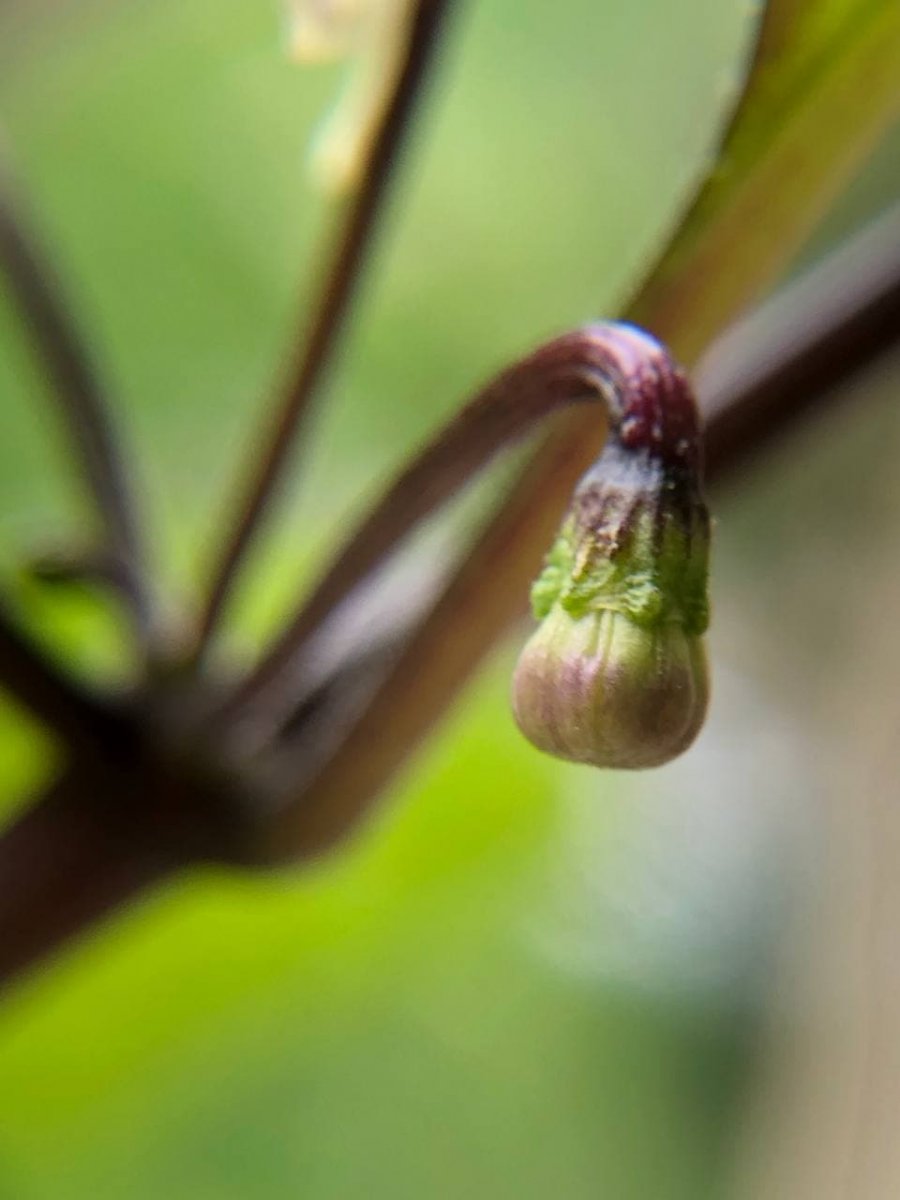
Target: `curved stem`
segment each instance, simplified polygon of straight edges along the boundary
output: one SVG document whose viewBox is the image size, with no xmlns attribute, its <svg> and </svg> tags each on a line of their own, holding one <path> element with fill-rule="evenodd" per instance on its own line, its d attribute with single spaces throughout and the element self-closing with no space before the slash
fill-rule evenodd
<svg viewBox="0 0 900 1200">
<path fill-rule="evenodd" d="M 639 462 L 656 459 L 677 477 L 697 479 L 700 471 L 699 423 L 693 396 L 684 377 L 660 343 L 631 326 L 598 323 L 554 340 L 494 378 L 392 485 L 368 518 L 346 544 L 312 597 L 238 693 L 237 702 L 245 707 L 260 695 L 292 661 L 322 620 L 413 528 L 511 441 L 560 408 L 585 402 L 603 406 L 608 441 Z M 417 712 L 409 717 L 417 727 L 429 711 L 431 695 L 414 686 L 420 656 L 433 656 L 442 641 L 440 679 L 433 700 L 462 680 L 496 630 L 496 619 L 503 606 L 473 605 L 479 584 L 491 570 L 491 557 L 517 536 L 530 489 L 526 483 L 511 499 L 511 510 L 476 547 L 400 655 L 343 745 L 297 802 L 296 826 L 287 842 L 291 851 L 310 852 L 329 842 L 364 803 L 383 762 L 392 760 L 396 739 L 404 740 L 403 724 L 390 718 L 406 688 L 415 689 Z M 471 607 L 464 621 L 456 611 L 461 603 Z M 453 613 L 452 632 L 448 639 L 445 618 Z M 531 569 L 535 564 L 530 547 L 525 556 Z"/>
<path fill-rule="evenodd" d="M 630 326 L 598 323 L 555 339 L 498 375 L 428 444 L 387 490 L 357 530 L 349 537 L 311 595 L 237 691 L 228 709 L 250 703 L 295 660 L 326 618 L 423 521 L 504 448 L 558 408 L 574 403 L 603 401 L 613 433 L 628 447 L 654 447 L 671 456 L 688 455 L 693 462 L 699 452 L 695 405 L 684 378 L 658 342 Z"/>
<path fill-rule="evenodd" d="M 195 659 L 203 654 L 215 632 L 251 544 L 271 504 L 315 392 L 328 365 L 345 322 L 384 199 L 387 186 L 437 43 L 449 0 L 418 0 L 411 21 L 405 60 L 372 148 L 361 188 L 355 196 L 323 273 L 325 282 L 317 302 L 313 322 L 264 435 L 237 510 L 236 521 L 217 563 L 193 649 Z"/>
<path fill-rule="evenodd" d="M 439 598 L 418 621 L 400 652 L 341 743 L 313 779 L 294 791 L 284 791 L 281 811 L 273 820 L 259 855 L 276 861 L 321 855 L 352 830 L 359 819 L 394 774 L 408 761 L 415 747 L 439 719 L 512 619 L 525 616 L 529 586 L 539 566 L 542 551 L 535 551 L 535 538 L 545 548 L 556 534 L 560 513 L 581 464 L 580 455 L 573 456 L 573 423 L 584 430 L 584 415 L 569 415 L 545 442 L 478 540 L 457 566 Z M 551 472 L 568 483 L 559 505 L 549 502 L 535 512 L 533 486 Z M 485 588 L 485 579 L 494 574 L 500 561 L 504 588 Z"/>
<path fill-rule="evenodd" d="M 88 351 L 73 322 L 48 265 L 30 229 L 23 200 L 6 162 L 0 160 L 0 265 L 56 395 L 81 472 L 101 520 L 111 557 L 117 566 L 140 642 L 146 646 L 153 634 L 152 598 L 146 573 L 144 549 L 135 510 L 134 495 L 106 399 Z"/>
</svg>

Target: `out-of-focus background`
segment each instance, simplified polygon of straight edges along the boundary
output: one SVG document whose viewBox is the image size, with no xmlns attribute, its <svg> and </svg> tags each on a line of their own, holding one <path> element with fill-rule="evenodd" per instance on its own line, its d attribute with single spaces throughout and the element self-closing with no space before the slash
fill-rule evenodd
<svg viewBox="0 0 900 1200">
<path fill-rule="evenodd" d="M 637 777 L 564 766 L 537 755 L 514 731 L 505 696 L 515 645 L 502 647 L 354 844 L 315 870 L 267 879 L 199 874 L 120 917 L 4 997 L 0 1006 L 0 1197 L 135 1200 L 504 1198 L 890 1197 L 900 1188 L 891 1129 L 900 1101 L 896 871 L 897 714 L 900 487 L 894 461 L 900 439 L 895 360 L 877 363 L 834 408 L 749 467 L 715 498 L 713 709 L 701 741 L 675 766 Z M 751 46 L 754 14 L 743 0 L 494 2 L 462 5 L 397 184 L 346 347 L 288 498 L 245 592 L 229 653 L 248 652 L 296 595 L 339 529 L 402 459 L 483 376 L 536 341 L 592 316 L 612 314 L 678 212 L 714 146 Z M 311 284 L 330 205 L 309 183 L 305 147 L 341 80 L 340 68 L 300 69 L 286 61 L 275 0 L 5 1 L 0 6 L 0 113 L 71 301 L 117 392 L 168 582 L 185 593 L 204 576 L 228 487 Z M 34 546 L 72 542 L 84 516 L 39 379 L 7 307 L 0 310 L 0 566 L 15 587 L 15 564 Z M 116 671 L 118 634 L 90 597 L 30 598 L 28 611 L 54 645 L 87 672 Z M 22 713 L 0 709 L 0 794 L 7 816 L 53 771 L 52 751 Z M 807 261 L 900 194 L 895 136 L 830 216 Z"/>
</svg>

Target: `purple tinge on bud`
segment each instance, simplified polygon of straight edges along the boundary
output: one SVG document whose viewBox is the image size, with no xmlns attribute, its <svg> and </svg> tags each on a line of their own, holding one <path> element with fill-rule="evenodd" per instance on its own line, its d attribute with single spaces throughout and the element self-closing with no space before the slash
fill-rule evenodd
<svg viewBox="0 0 900 1200">
<path fill-rule="evenodd" d="M 575 617 L 556 604 L 530 639 L 520 657 L 513 680 L 513 710 L 520 729 L 536 747 L 558 757 L 608 768 L 646 768 L 664 764 L 689 747 L 704 722 L 708 696 L 708 681 L 703 640 L 675 623 L 646 628 L 636 624 L 627 614 L 606 609 Z"/>
<path fill-rule="evenodd" d="M 657 341 L 632 327 L 610 324 L 593 327 L 605 360 L 600 376 L 605 386 L 611 429 L 601 456 L 579 483 L 568 513 L 532 592 L 533 609 L 542 623 L 523 650 L 513 678 L 513 709 L 522 732 L 539 748 L 560 757 L 604 767 L 645 768 L 663 764 L 688 748 L 703 724 L 708 700 L 708 678 L 703 638 L 708 622 L 709 520 L 701 489 L 702 459 L 697 411 L 687 381 Z"/>
</svg>

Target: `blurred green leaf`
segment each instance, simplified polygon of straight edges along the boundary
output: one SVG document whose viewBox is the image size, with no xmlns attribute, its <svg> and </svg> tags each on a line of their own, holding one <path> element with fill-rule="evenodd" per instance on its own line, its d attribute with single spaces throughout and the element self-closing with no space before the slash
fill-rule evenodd
<svg viewBox="0 0 900 1200">
<path fill-rule="evenodd" d="M 900 6 L 892 0 L 772 0 L 766 11 L 757 58 L 745 94 L 713 172 L 658 267 L 629 310 L 630 318 L 649 327 L 687 361 L 692 363 L 718 332 L 759 294 L 784 266 L 900 111 Z"/>
</svg>

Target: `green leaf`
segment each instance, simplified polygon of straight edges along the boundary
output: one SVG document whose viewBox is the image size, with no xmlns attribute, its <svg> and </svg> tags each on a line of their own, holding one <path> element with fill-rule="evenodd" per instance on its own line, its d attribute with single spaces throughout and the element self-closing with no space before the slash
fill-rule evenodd
<svg viewBox="0 0 900 1200">
<path fill-rule="evenodd" d="M 714 169 L 669 248 L 629 309 L 629 316 L 670 344 L 681 358 L 693 362 L 712 338 L 775 278 L 900 111 L 900 6 L 892 0 L 786 0 L 769 5 L 762 28 L 757 56 L 746 91 Z"/>
</svg>

